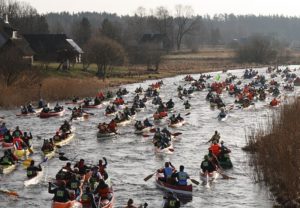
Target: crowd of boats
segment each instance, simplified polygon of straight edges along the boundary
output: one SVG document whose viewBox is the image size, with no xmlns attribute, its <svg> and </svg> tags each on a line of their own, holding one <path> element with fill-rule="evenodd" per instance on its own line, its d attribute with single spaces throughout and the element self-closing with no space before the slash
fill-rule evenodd
<svg viewBox="0 0 300 208">
<path fill-rule="evenodd" d="M 140 86 L 133 92 L 121 88 L 115 93 L 109 91 L 105 94 L 100 91 L 93 99 L 89 98 L 81 99 L 74 97 L 71 101 L 64 103 L 68 106 L 61 106 L 57 103 L 53 109 L 41 99 L 35 108 L 31 103 L 21 107 L 21 113 L 15 116 L 37 116 L 41 118 L 60 117 L 64 115 L 66 109 L 71 110 L 71 118 L 63 123 L 50 139 L 44 139 L 41 151 L 44 159 L 37 165 L 30 155 L 35 151 L 31 141 L 33 137 L 32 132 L 22 132 L 18 126 L 13 130 L 3 122 L 0 128 L 0 144 L 4 153 L 0 160 L 0 174 L 8 174 L 15 170 L 17 165 L 23 165 L 26 169 L 27 179 L 24 183 L 25 186 L 36 185 L 41 179 L 44 171 L 43 164 L 49 160 L 56 157 L 62 161 L 66 161 L 66 165 L 59 170 L 54 181 L 49 182 L 49 193 L 54 194 L 52 207 L 58 208 L 63 207 L 114 207 L 115 193 L 107 169 L 108 162 L 106 158 L 100 159 L 98 164 L 86 164 L 84 159 L 68 158 L 58 149 L 71 142 L 75 135 L 75 128 L 72 122 L 85 120 L 94 115 L 97 109 L 106 107 L 104 115 L 109 122 L 102 122 L 97 125 L 98 130 L 97 137 L 99 141 L 108 140 L 120 134 L 119 129 L 132 123 L 135 129 L 134 133 L 145 138 L 152 138 L 150 144 L 154 146 L 154 154 L 174 154 L 176 138 L 182 135 L 180 131 L 174 132 L 184 125 L 189 125 L 185 119 L 192 113 L 193 105 L 192 100 L 197 98 L 197 91 L 207 91 L 206 102 L 213 109 L 220 109 L 217 119 L 223 123 L 234 110 L 244 110 L 253 108 L 257 102 L 264 102 L 266 107 L 279 107 L 285 97 L 283 91 L 292 92 L 295 86 L 300 86 L 300 79 L 289 69 L 282 70 L 269 67 L 266 72 L 270 74 L 270 79 L 251 69 L 245 70 L 244 75 L 240 78 L 230 73 L 222 74 L 227 77 L 221 81 L 219 73 L 216 77 L 202 73 L 198 79 L 190 75 L 184 77 L 182 85 L 174 83 L 177 87 L 177 96 L 183 102 L 175 104 L 172 99 L 164 100 L 160 95 L 160 90 L 164 85 L 163 81 L 156 82 L 144 89 Z M 147 181 L 155 175 L 155 181 L 158 187 L 167 191 L 164 207 L 180 207 L 180 195 L 193 195 L 193 184 L 199 185 L 198 181 L 186 172 L 183 164 L 177 170 L 169 160 L 161 169 L 157 169 L 143 180 Z M 226 170 L 234 167 L 230 158 L 231 150 L 225 146 L 224 140 L 219 132 L 215 131 L 208 143 L 208 152 L 203 155 L 203 160 L 199 161 L 200 167 L 199 178 L 204 186 L 208 187 L 220 176 L 225 179 L 235 179 L 226 174 Z M 136 114 L 144 112 L 145 107 L 155 109 L 153 115 L 148 116 L 143 120 L 135 120 Z M 223 98 L 226 93 L 232 98 L 232 103 L 225 103 Z M 184 110 L 181 112 L 175 111 L 177 105 L 182 105 Z M 1 190 L 0 191 L 15 196 L 16 192 Z M 126 100 L 128 94 L 134 94 L 133 100 Z M 131 198 L 127 207 L 135 207 Z M 283 82 L 274 81 L 276 77 L 280 77 Z M 249 80 L 246 84 L 240 80 Z M 147 202 L 141 207 L 148 207 Z M 89 109 L 95 109 L 92 113 Z"/>
</svg>

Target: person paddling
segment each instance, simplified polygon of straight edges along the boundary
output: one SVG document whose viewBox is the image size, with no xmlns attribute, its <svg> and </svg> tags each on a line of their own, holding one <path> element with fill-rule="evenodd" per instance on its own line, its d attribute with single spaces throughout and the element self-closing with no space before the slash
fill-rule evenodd
<svg viewBox="0 0 300 208">
<path fill-rule="evenodd" d="M 38 173 L 36 172 L 42 171 L 42 169 L 40 165 L 36 166 L 35 165 L 34 166 L 35 162 L 34 160 L 31 160 L 30 165 L 27 169 L 27 177 L 30 178 L 36 177 Z"/>
<path fill-rule="evenodd" d="M 0 165 L 11 165 L 16 164 L 14 163 L 18 161 L 18 158 L 12 153 L 10 149 L 4 151 L 4 156 L 0 158 Z"/>
<path fill-rule="evenodd" d="M 179 169 L 180 171 L 174 174 L 174 177 L 178 179 L 177 180 L 178 185 L 185 186 L 187 185 L 187 179 L 189 179 L 190 178 L 188 174 L 185 172 L 184 171 L 184 167 L 182 164 Z"/>
<path fill-rule="evenodd" d="M 89 186 L 87 186 L 85 192 L 82 194 L 80 202 L 82 203 L 83 207 L 86 207 L 97 208 L 97 205 L 96 204 L 94 195 Z"/>
<path fill-rule="evenodd" d="M 66 183 L 63 181 L 61 181 L 60 186 L 53 189 L 51 189 L 52 184 L 53 183 L 49 182 L 48 191 L 49 193 L 54 194 L 53 201 L 58 202 L 64 203 L 68 202 L 71 198 L 68 191 L 67 190 L 65 186 L 66 186 Z"/>
<path fill-rule="evenodd" d="M 105 181 L 108 177 L 108 175 L 106 171 L 107 165 L 108 165 L 107 160 L 104 156 L 102 161 L 100 158 L 98 165 L 99 171 L 102 176 L 103 176 L 103 177 Z M 103 163 L 103 159 L 104 161 L 106 163 Z"/>
<path fill-rule="evenodd" d="M 138 207 L 134 205 L 134 203 L 133 199 L 130 198 L 127 203 L 127 206 L 124 208 L 145 208 L 149 205 L 147 203 L 143 203 L 145 204 L 143 205 L 138 206 Z"/>
<path fill-rule="evenodd" d="M 210 173 L 214 171 L 216 171 L 216 167 L 209 159 L 208 155 L 206 155 L 205 154 L 204 159 L 201 163 L 201 166 L 200 166 L 203 173 L 207 173 L 206 172 Z"/>
<path fill-rule="evenodd" d="M 219 143 L 220 137 L 220 133 L 217 131 L 215 131 L 214 135 L 212 137 L 207 143 L 213 142 L 212 143 L 215 141 L 218 143 Z"/>
<path fill-rule="evenodd" d="M 160 177 L 159 180 L 161 180 L 167 183 L 172 184 L 173 184 L 174 180 L 172 178 L 173 173 L 177 172 L 176 171 L 175 167 L 170 163 L 172 162 L 165 162 L 165 164 L 164 168 L 158 169 L 157 171 L 158 173 L 162 173 L 164 174 L 164 178 Z"/>
<path fill-rule="evenodd" d="M 163 207 L 164 208 L 179 208 L 180 206 L 180 202 L 178 198 L 171 192 L 168 192 L 166 196 L 164 196 L 164 200 L 165 200 Z"/>
</svg>

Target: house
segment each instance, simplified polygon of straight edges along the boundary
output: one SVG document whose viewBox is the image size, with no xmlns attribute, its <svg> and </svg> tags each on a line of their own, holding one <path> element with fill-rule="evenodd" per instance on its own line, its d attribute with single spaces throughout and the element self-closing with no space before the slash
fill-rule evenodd
<svg viewBox="0 0 300 208">
<path fill-rule="evenodd" d="M 46 62 L 58 62 L 64 64 L 68 69 L 70 63 L 81 63 L 81 55 L 83 54 L 83 50 L 71 39 L 70 39 L 64 34 L 24 34 L 24 38 L 28 41 L 31 47 L 35 53 L 35 60 Z"/>
<path fill-rule="evenodd" d="M 15 49 L 22 57 L 24 59 L 30 64 L 32 64 L 33 60 L 34 53 L 29 44 L 24 38 L 22 35 L 18 34 L 18 31 L 11 26 L 8 21 L 8 17 L 6 15 L 6 19 L 4 20 L 0 18 L 0 53 L 7 50 L 11 48 Z"/>
<path fill-rule="evenodd" d="M 168 35 L 162 34 L 144 34 L 141 39 L 140 41 L 140 45 L 150 45 L 157 50 L 166 50 L 170 49 L 170 41 L 167 36 Z"/>
</svg>

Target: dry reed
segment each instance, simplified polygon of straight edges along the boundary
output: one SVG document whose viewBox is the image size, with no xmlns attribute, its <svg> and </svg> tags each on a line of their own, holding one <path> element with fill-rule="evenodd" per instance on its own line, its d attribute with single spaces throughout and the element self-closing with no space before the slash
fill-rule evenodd
<svg viewBox="0 0 300 208">
<path fill-rule="evenodd" d="M 274 114 L 267 122 L 266 126 L 261 125 L 258 130 L 250 133 L 247 138 L 247 150 L 253 151 L 250 157 L 250 164 L 254 169 L 254 173 L 253 177 L 256 183 L 263 181 L 270 189 L 276 198 L 277 202 L 284 207 L 300 207 L 300 160 L 299 162 L 300 154 L 300 124 L 299 120 L 300 110 L 300 103 L 297 99 L 294 103 L 283 106 L 278 114 Z"/>
</svg>

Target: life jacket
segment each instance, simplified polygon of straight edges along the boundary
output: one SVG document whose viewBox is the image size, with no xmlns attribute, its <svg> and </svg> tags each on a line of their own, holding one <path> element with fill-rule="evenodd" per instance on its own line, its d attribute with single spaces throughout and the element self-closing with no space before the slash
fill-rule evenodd
<svg viewBox="0 0 300 208">
<path fill-rule="evenodd" d="M 73 190 L 77 190 L 79 187 L 79 182 L 76 180 L 71 180 L 70 183 L 70 188 Z"/>
<path fill-rule="evenodd" d="M 8 156 L 4 156 L 2 159 L 1 164 L 6 165 L 11 165 L 12 163 L 9 157 Z"/>
<path fill-rule="evenodd" d="M 17 150 L 22 150 L 23 149 L 22 145 L 23 141 L 22 142 L 21 138 L 17 137 L 13 139 L 13 142 L 16 147 Z"/>
<path fill-rule="evenodd" d="M 210 148 L 210 149 L 214 155 L 218 156 L 220 152 L 220 146 L 217 144 L 212 144 Z"/>
<path fill-rule="evenodd" d="M 177 206 L 177 200 L 172 198 L 173 199 L 169 199 L 167 203 L 167 207 L 170 208 L 176 208 Z"/>
<path fill-rule="evenodd" d="M 166 179 L 170 178 L 172 176 L 173 172 L 172 168 L 170 167 L 165 167 L 164 170 L 164 174 Z"/>
<path fill-rule="evenodd" d="M 181 185 L 187 185 L 187 181 L 188 175 L 184 172 L 178 172 L 178 184 Z"/>
<path fill-rule="evenodd" d="M 64 201 L 65 197 L 66 197 L 65 194 L 65 190 L 60 188 L 59 187 L 56 191 L 55 196 L 55 201 Z"/>
<path fill-rule="evenodd" d="M 81 199 L 81 203 L 85 205 L 86 206 L 91 204 L 91 201 L 89 195 L 87 193 L 83 193 L 85 194 L 82 194 Z"/>
<path fill-rule="evenodd" d="M 37 175 L 37 171 L 33 168 L 35 167 L 31 167 L 31 166 L 27 168 L 27 177 L 30 178 L 35 177 Z"/>
</svg>

